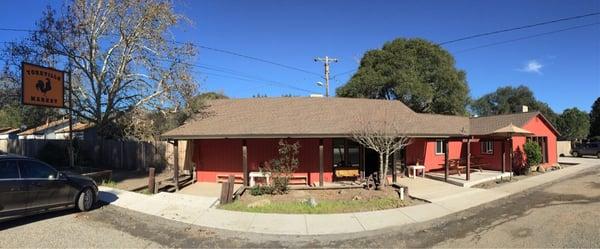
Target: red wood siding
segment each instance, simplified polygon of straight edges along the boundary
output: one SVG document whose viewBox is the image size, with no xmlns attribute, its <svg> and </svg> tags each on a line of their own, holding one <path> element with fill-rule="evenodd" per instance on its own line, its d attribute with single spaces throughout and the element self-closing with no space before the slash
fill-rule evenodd
<svg viewBox="0 0 600 249">
<path fill-rule="evenodd" d="M 542 166 L 547 168 L 557 163 L 558 159 L 557 148 L 557 135 L 543 119 L 538 115 L 533 119 L 523 126 L 523 128 L 532 132 L 537 136 L 547 136 L 547 143 L 548 162 Z M 523 144 L 524 146 L 525 139 L 523 139 L 520 144 L 522 149 Z"/>
<path fill-rule="evenodd" d="M 418 159 L 421 165 L 425 165 L 427 171 L 442 169 L 444 168 L 444 154 L 435 154 L 436 146 L 436 139 L 428 139 L 421 138 L 417 139 L 414 139 L 412 143 L 406 147 L 406 159 L 408 165 L 415 165 Z M 461 141 L 449 141 L 449 159 L 460 159 L 464 152 L 463 151 L 464 147 Z"/>
<path fill-rule="evenodd" d="M 215 182 L 218 175 L 226 175 L 230 174 L 239 175 L 243 175 L 242 164 L 242 139 L 207 139 L 203 140 L 196 140 L 196 153 L 195 158 L 197 162 L 197 171 L 198 181 L 207 182 Z M 309 183 L 318 183 L 319 179 L 319 139 L 286 139 L 291 143 L 299 141 L 301 148 L 298 156 L 299 162 L 299 167 L 294 175 L 304 175 L 308 177 Z M 279 139 L 246 139 L 248 155 L 248 167 L 249 171 L 257 171 L 261 162 L 268 161 L 276 157 L 277 153 Z M 323 139 L 324 151 L 324 181 L 332 182 L 332 139 Z"/>
</svg>

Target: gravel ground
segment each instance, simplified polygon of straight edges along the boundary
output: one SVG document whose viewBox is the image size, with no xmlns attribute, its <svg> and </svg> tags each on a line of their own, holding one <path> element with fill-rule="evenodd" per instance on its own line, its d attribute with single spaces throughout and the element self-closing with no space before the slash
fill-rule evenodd
<svg viewBox="0 0 600 249">
<path fill-rule="evenodd" d="M 127 247 L 131 248 L 184 247 L 369 247 L 572 247 L 600 248 L 600 179 L 600 166 L 571 178 L 561 180 L 528 190 L 522 193 L 429 222 L 413 225 L 355 234 L 320 236 L 277 236 L 246 233 L 239 233 L 198 227 L 146 215 L 112 206 L 104 206 L 87 213 L 79 213 L 68 211 L 34 216 L 7 222 L 0 224 L 0 247 L 6 248 L 23 247 Z"/>
</svg>

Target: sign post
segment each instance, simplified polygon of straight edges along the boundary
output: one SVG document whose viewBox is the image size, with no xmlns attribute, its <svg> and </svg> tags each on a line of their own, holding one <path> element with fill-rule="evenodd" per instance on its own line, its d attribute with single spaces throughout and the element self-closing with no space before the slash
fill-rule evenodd
<svg viewBox="0 0 600 249">
<path fill-rule="evenodd" d="M 22 104 L 27 105 L 40 106 L 52 108 L 66 108 L 64 96 L 65 88 L 65 71 L 58 70 L 56 69 L 23 62 L 21 67 L 22 75 L 22 84 L 21 88 L 22 92 Z M 74 165 L 73 137 L 72 134 L 72 99 L 71 78 L 71 74 L 69 71 L 69 90 L 69 103 L 68 107 L 69 119 L 69 165 L 72 169 Z"/>
</svg>

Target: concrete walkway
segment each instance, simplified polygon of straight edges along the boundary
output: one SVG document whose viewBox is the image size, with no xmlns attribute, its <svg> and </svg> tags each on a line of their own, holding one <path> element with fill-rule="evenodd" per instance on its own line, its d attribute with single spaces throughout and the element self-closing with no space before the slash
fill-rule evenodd
<svg viewBox="0 0 600 249">
<path fill-rule="evenodd" d="M 431 201 L 431 203 L 381 211 L 337 214 L 273 214 L 251 213 L 221 210 L 213 207 L 216 202 L 216 198 L 201 197 L 179 194 L 162 193 L 151 196 L 104 187 L 100 187 L 100 199 L 114 205 L 152 215 L 199 226 L 245 232 L 297 235 L 334 234 L 360 232 L 427 221 L 457 212 L 514 194 L 522 191 L 560 178 L 574 175 L 583 170 L 600 166 L 600 159 L 565 158 L 559 161 L 575 162 L 580 164 L 544 174 L 524 179 L 517 182 L 504 184 L 492 189 L 463 188 L 448 184 L 436 182 L 445 186 L 430 186 L 431 182 L 422 179 L 412 182 L 413 187 L 409 187 L 412 195 Z"/>
</svg>

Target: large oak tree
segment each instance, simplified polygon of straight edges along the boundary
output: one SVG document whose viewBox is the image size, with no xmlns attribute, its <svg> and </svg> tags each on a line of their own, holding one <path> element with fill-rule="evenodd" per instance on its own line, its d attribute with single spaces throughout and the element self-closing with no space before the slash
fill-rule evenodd
<svg viewBox="0 0 600 249">
<path fill-rule="evenodd" d="M 466 80 L 465 72 L 456 68 L 453 56 L 441 47 L 423 39 L 408 39 L 400 38 L 387 43 L 380 49 L 371 50 L 365 53 L 362 59 L 358 70 L 347 83 L 336 90 L 337 96 L 346 97 L 389 99 L 400 100 L 416 112 L 427 113 L 452 114 L 466 115 L 466 107 L 469 101 L 469 90 Z"/>
<path fill-rule="evenodd" d="M 487 116 L 522 112 L 522 108 L 524 105 L 529 107 L 529 111 L 540 111 L 555 127 L 557 123 L 558 115 L 545 103 L 537 100 L 534 96 L 533 92 L 526 86 L 521 86 L 515 87 L 507 86 L 505 87 L 500 87 L 494 92 L 482 96 L 474 101 L 471 105 L 472 111 L 479 116 Z"/>
<path fill-rule="evenodd" d="M 590 122 L 588 114 L 576 108 L 565 109 L 561 115 L 560 113 L 557 123 L 557 128 L 561 134 L 561 138 L 573 141 L 576 140 L 582 141 L 580 140 L 587 138 L 590 128 Z"/>
</svg>

